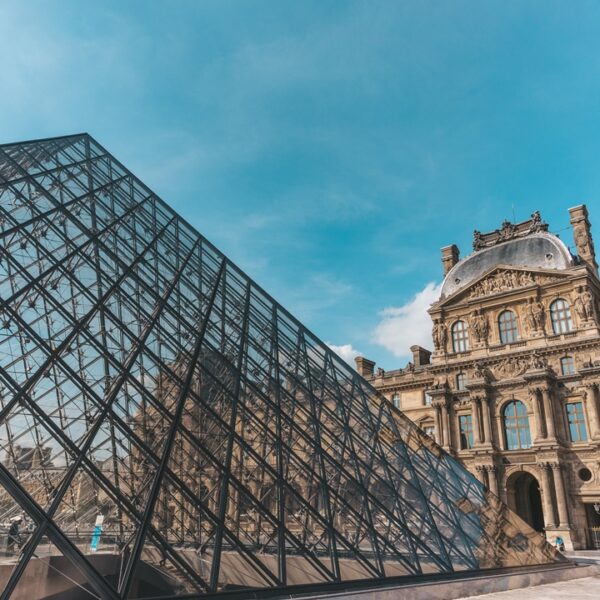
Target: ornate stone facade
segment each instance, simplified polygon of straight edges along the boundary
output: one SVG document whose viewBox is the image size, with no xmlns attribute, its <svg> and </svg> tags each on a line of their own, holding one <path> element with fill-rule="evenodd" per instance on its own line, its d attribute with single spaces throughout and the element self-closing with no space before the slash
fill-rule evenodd
<svg viewBox="0 0 600 600">
<path fill-rule="evenodd" d="M 530 220 L 516 224 L 507 222 L 491 233 L 474 232 L 473 253 L 461 261 L 456 245 L 441 249 L 445 278 L 440 299 L 431 306 L 433 354 L 413 345 L 413 359 L 406 368 L 385 372 L 368 359 L 357 359 L 357 370 L 428 433 L 447 451 L 463 460 L 469 470 L 552 542 L 560 535 L 568 548 L 600 547 L 600 284 L 587 208 L 581 205 L 569 210 L 576 254 L 550 232 L 537 210 Z"/>
</svg>

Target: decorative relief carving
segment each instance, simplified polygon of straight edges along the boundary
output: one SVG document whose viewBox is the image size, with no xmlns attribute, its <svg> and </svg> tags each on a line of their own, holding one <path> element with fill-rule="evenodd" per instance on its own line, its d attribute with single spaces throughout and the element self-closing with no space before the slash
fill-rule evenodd
<svg viewBox="0 0 600 600">
<path fill-rule="evenodd" d="M 489 369 L 482 364 L 479 360 L 474 366 L 473 377 L 474 380 L 481 379 L 488 381 L 491 379 L 492 375 Z"/>
<path fill-rule="evenodd" d="M 542 285 L 557 280 L 552 276 L 515 270 L 502 270 L 493 274 L 474 285 L 469 294 L 469 298 L 476 298 L 504 291 L 510 290 L 535 284 Z"/>
<path fill-rule="evenodd" d="M 573 235 L 578 254 L 583 257 L 594 255 L 594 248 L 592 239 L 588 231 L 588 227 L 585 222 L 581 222 L 575 226 Z"/>
<path fill-rule="evenodd" d="M 529 368 L 537 370 L 544 369 L 548 367 L 548 362 L 546 358 L 539 355 L 537 351 L 534 351 L 529 359 Z"/>
<path fill-rule="evenodd" d="M 530 357 L 506 357 L 496 365 L 492 367 L 492 371 L 496 379 L 505 378 L 512 378 L 520 376 L 530 368 Z"/>
</svg>

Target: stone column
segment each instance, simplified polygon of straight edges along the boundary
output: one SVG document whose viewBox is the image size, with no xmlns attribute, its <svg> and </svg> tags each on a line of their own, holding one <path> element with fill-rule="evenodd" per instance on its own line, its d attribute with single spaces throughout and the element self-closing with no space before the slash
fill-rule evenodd
<svg viewBox="0 0 600 600">
<path fill-rule="evenodd" d="M 547 436 L 549 439 L 556 440 L 556 431 L 554 417 L 554 413 L 553 409 L 551 396 L 550 389 L 544 386 L 541 391 L 546 419 L 547 431 Z"/>
<path fill-rule="evenodd" d="M 487 466 L 488 480 L 489 489 L 494 495 L 498 496 L 498 490 L 497 469 L 495 466 L 491 465 Z"/>
<path fill-rule="evenodd" d="M 450 446 L 450 433 L 449 428 L 448 409 L 445 403 L 441 407 L 441 415 L 443 435 L 443 447 L 448 450 Z"/>
<path fill-rule="evenodd" d="M 541 402 L 539 396 L 539 391 L 535 388 L 529 390 L 530 397 L 532 401 L 533 408 L 536 425 L 536 441 L 544 438 L 545 437 L 543 424 L 543 420 L 542 416 L 543 414 Z"/>
<path fill-rule="evenodd" d="M 440 412 L 440 406 L 436 404 L 434 407 L 435 436 L 435 440 L 438 445 L 443 446 L 444 442 L 443 438 L 442 423 Z"/>
<path fill-rule="evenodd" d="M 589 437 L 595 439 L 600 438 L 600 415 L 598 409 L 598 389 L 596 384 L 586 386 L 585 393 L 585 405 L 590 427 Z"/>
<path fill-rule="evenodd" d="M 474 445 L 479 445 L 482 443 L 481 436 L 480 427 L 479 412 L 478 403 L 479 397 L 471 397 L 472 418 L 472 422 L 474 441 Z"/>
<path fill-rule="evenodd" d="M 550 464 L 546 463 L 542 463 L 539 465 L 541 472 L 541 479 L 542 497 L 545 528 L 548 529 L 552 529 L 555 527 L 554 520 L 554 509 L 552 495 L 552 490 L 550 478 Z"/>
<path fill-rule="evenodd" d="M 492 443 L 492 433 L 490 411 L 489 404 L 490 400 L 486 397 L 481 398 L 482 415 L 484 435 L 484 442 L 489 445 L 493 444 Z"/>
<path fill-rule="evenodd" d="M 562 471 L 560 463 L 552 463 L 551 467 L 553 471 L 557 502 L 559 521 L 559 526 L 567 528 L 569 527 L 569 518 L 567 504 L 567 498 L 563 480 Z"/>
</svg>

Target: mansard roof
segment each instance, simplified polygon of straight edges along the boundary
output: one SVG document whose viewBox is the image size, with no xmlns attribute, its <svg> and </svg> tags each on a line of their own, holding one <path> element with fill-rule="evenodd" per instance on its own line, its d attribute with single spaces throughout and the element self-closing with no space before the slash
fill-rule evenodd
<svg viewBox="0 0 600 600">
<path fill-rule="evenodd" d="M 445 298 L 470 284 L 498 265 L 550 270 L 566 270 L 575 265 L 574 259 L 566 245 L 555 235 L 542 230 L 537 232 L 527 234 L 503 241 L 497 238 L 490 246 L 477 249 L 470 255 L 460 261 L 447 273 L 442 286 L 441 299 Z M 475 237 L 476 242 L 483 237 L 477 231 Z"/>
</svg>

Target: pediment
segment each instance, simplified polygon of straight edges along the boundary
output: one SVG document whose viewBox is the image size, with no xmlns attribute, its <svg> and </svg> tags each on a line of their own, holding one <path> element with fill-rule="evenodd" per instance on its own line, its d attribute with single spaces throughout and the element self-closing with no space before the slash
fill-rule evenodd
<svg viewBox="0 0 600 600">
<path fill-rule="evenodd" d="M 504 265 L 497 265 L 488 271 L 465 287 L 460 289 L 449 297 L 441 299 L 435 306 L 437 308 L 454 304 L 467 300 L 472 300 L 489 297 L 509 291 L 540 285 L 546 285 L 569 278 L 569 272 L 545 269 L 530 269 Z"/>
</svg>

